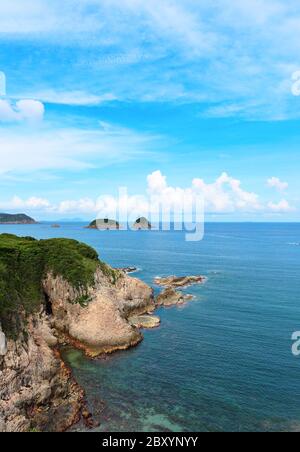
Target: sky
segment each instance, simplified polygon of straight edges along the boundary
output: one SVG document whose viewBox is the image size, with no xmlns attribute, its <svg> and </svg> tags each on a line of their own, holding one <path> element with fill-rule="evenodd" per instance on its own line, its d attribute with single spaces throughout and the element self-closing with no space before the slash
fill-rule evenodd
<svg viewBox="0 0 300 452">
<path fill-rule="evenodd" d="M 140 196 L 153 195 L 167 203 L 176 203 L 185 192 L 204 196 L 207 221 L 300 221 L 300 39 L 300 4 L 298 0 L 148 0 L 28 0 L 0 1 L 0 212 L 24 212 L 40 220 L 69 219 L 93 219 L 104 204 L 113 205 L 120 187 L 127 187 L 129 206 L 142 209 Z"/>
</svg>

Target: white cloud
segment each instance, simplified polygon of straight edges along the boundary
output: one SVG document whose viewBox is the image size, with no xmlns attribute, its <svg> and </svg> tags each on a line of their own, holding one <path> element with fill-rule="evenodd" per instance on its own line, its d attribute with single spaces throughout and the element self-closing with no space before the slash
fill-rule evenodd
<svg viewBox="0 0 300 452">
<path fill-rule="evenodd" d="M 152 211 L 150 208 L 150 213 L 157 214 L 159 205 L 166 211 L 182 212 L 183 202 L 187 203 L 186 208 L 191 210 L 194 200 L 204 198 L 205 208 L 206 213 L 222 214 L 239 213 L 257 213 L 264 214 L 269 212 L 282 214 L 296 211 L 287 200 L 283 200 L 278 203 L 270 202 L 266 204 L 261 201 L 256 193 L 244 190 L 240 181 L 230 176 L 226 173 L 222 173 L 213 183 L 206 183 L 203 179 L 195 178 L 190 187 L 176 187 L 168 185 L 167 178 L 159 171 L 155 171 L 147 176 L 147 197 L 140 195 L 131 195 L 121 192 L 120 197 L 107 195 L 94 199 L 87 197 L 76 200 L 64 200 L 55 204 L 46 199 L 36 197 L 32 197 L 26 200 L 16 197 L 7 202 L 0 201 L 0 207 L 11 210 L 16 209 L 27 209 L 43 211 L 52 214 L 83 214 L 96 216 L 101 212 L 105 212 L 109 215 L 114 215 L 118 208 L 124 209 L 126 205 L 128 210 L 133 216 L 149 214 L 149 202 L 151 201 Z"/>
<path fill-rule="evenodd" d="M 58 169 L 75 170 L 96 167 L 102 167 L 112 163 L 126 161 L 142 155 L 146 152 L 151 153 L 151 147 L 158 143 L 159 137 L 140 133 L 124 128 L 101 122 L 98 129 L 77 129 L 67 128 L 63 129 L 25 128 L 2 129 L 0 136 L 0 175 L 10 172 L 17 173 L 31 173 L 38 170 L 49 170 Z"/>
<path fill-rule="evenodd" d="M 82 91 L 67 91 L 63 92 L 58 90 L 47 90 L 39 92 L 40 91 L 34 92 L 34 97 L 44 103 L 57 104 L 63 105 L 78 106 L 94 106 L 113 101 L 117 100 L 117 98 L 114 94 L 110 93 L 105 93 L 101 95 L 96 95 Z M 32 93 L 30 96 L 32 97 Z"/>
<path fill-rule="evenodd" d="M 46 2 L 42 0 L 14 0 L 14 2 L 2 2 L 0 9 L 0 31 L 10 39 L 37 40 L 38 44 L 44 41 L 73 54 L 68 59 L 68 67 L 56 76 L 62 102 L 74 105 L 93 105 L 102 101 L 103 92 L 123 100 L 164 100 L 193 102 L 205 99 L 214 104 L 213 108 L 208 110 L 208 114 L 219 116 L 245 116 L 253 118 L 278 119 L 299 114 L 299 108 L 293 101 L 291 93 L 291 74 L 298 70 L 300 9 L 298 1 L 272 0 L 217 0 L 213 2 L 196 2 L 192 0 L 122 0 L 76 0 L 76 6 L 72 0 Z M 40 99 L 56 102 L 60 101 L 52 88 L 44 92 Z M 43 56 L 43 62 L 54 67 L 58 60 L 50 54 Z M 77 91 L 82 81 L 82 74 L 87 68 L 89 75 L 85 80 L 85 92 Z M 120 66 L 126 63 L 127 72 L 125 78 Z M 45 76 L 42 86 L 49 86 L 49 77 Z"/>
<path fill-rule="evenodd" d="M 262 208 L 258 195 L 252 192 L 246 191 L 241 188 L 241 181 L 230 177 L 227 173 L 223 173 L 214 183 L 210 184 L 205 183 L 202 179 L 193 179 L 193 187 L 196 191 L 203 194 L 206 202 L 206 210 L 210 212 L 229 212 L 242 211 L 251 212 L 261 210 Z"/>
<path fill-rule="evenodd" d="M 275 188 L 280 191 L 284 191 L 284 190 L 288 189 L 289 185 L 287 182 L 284 182 L 280 180 L 280 179 L 276 177 L 271 177 L 273 178 L 268 179 L 267 183 L 270 188 Z"/>
<path fill-rule="evenodd" d="M 0 99 L 0 122 L 19 122 L 23 121 L 34 122 L 38 122 L 42 120 L 44 115 L 44 107 L 42 103 L 38 101 L 26 99 L 17 101 L 15 104 L 8 100 Z"/>
<path fill-rule="evenodd" d="M 269 209 L 273 212 L 278 213 L 283 213 L 294 212 L 296 209 L 294 207 L 290 206 L 289 202 L 286 200 L 284 199 L 279 202 L 280 203 L 276 203 L 270 202 L 268 205 Z"/>
<path fill-rule="evenodd" d="M 47 209 L 51 207 L 51 205 L 49 201 L 45 199 L 37 197 L 31 197 L 26 200 L 23 199 L 17 196 L 14 196 L 11 200 L 4 202 L 0 200 L 0 208 L 2 209 L 13 210 L 25 209 L 36 210 L 43 210 Z"/>
</svg>

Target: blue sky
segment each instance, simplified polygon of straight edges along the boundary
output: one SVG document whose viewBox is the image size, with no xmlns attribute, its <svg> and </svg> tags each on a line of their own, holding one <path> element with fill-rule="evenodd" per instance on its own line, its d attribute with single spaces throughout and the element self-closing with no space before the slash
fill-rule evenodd
<svg viewBox="0 0 300 452">
<path fill-rule="evenodd" d="M 6 95 L 0 96 L 0 211 L 25 211 L 39 219 L 72 218 L 93 218 L 98 210 L 97 198 L 104 194 L 116 196 L 119 186 L 127 186 L 131 197 L 153 191 L 165 197 L 175 198 L 182 189 L 200 190 L 206 200 L 207 218 L 212 220 L 265 221 L 299 221 L 300 197 L 299 169 L 300 165 L 300 72 L 300 3 L 295 0 L 217 0 L 213 2 L 188 0 L 76 0 L 35 0 L 7 2 L 0 0 L 0 69 L 6 76 Z"/>
</svg>

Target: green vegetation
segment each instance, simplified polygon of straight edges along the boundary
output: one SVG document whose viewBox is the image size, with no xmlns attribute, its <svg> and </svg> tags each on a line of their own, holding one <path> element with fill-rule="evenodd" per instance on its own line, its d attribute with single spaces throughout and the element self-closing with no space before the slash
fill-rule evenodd
<svg viewBox="0 0 300 452">
<path fill-rule="evenodd" d="M 73 240 L 65 239 L 36 240 L 30 237 L 22 238 L 3 233 L 0 237 L 0 316 L 3 328 L 7 330 L 13 324 L 16 330 L 16 320 L 14 315 L 22 306 L 28 314 L 38 310 L 45 299 L 42 287 L 42 281 L 48 272 L 52 272 L 54 276 L 60 275 L 81 293 L 78 300 L 74 300 L 84 307 L 89 301 L 87 289 L 94 285 L 94 275 L 98 265 L 105 274 L 111 278 L 112 282 L 116 281 L 118 273 L 99 260 L 96 251 L 84 244 Z"/>
<path fill-rule="evenodd" d="M 32 224 L 36 223 L 34 219 L 24 214 L 12 214 L 0 213 L 0 223 L 3 224 Z"/>
</svg>

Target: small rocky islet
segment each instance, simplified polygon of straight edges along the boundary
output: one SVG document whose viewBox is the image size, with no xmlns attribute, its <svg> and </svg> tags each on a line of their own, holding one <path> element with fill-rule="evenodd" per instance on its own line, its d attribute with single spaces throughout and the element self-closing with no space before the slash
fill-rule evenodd
<svg viewBox="0 0 300 452">
<path fill-rule="evenodd" d="M 120 223 L 114 220 L 110 219 L 105 218 L 107 219 L 96 219 L 91 222 L 87 227 L 87 229 L 109 230 L 119 230 L 120 228 Z"/>
<path fill-rule="evenodd" d="M 176 276 L 162 277 L 157 277 L 154 279 L 154 283 L 159 286 L 169 288 L 185 288 L 192 285 L 197 284 L 203 284 L 206 280 L 205 276 L 199 275 L 197 276 L 186 276 L 180 277 Z"/>
<path fill-rule="evenodd" d="M 91 222 L 86 228 L 88 229 L 109 230 L 118 230 L 122 229 L 122 227 L 118 221 L 111 219 L 105 218 L 103 219 L 96 219 Z M 147 230 L 151 230 L 152 226 L 150 222 L 144 217 L 139 217 L 132 225 L 130 225 L 131 229 L 136 231 Z"/>
<path fill-rule="evenodd" d="M 60 356 L 60 346 L 68 344 L 83 351 L 90 359 L 138 345 L 144 339 L 140 329 L 158 327 L 161 319 L 153 314 L 158 307 L 183 304 L 190 297 L 167 286 L 156 299 L 153 289 L 139 279 L 128 276 L 127 272 L 136 271 L 135 267 L 119 270 L 114 269 L 99 259 L 98 253 L 88 246 L 75 240 L 61 239 L 36 240 L 29 237 L 22 238 L 8 234 L 1 234 L 0 240 L 0 432 L 51 431 L 64 431 L 88 415 L 88 424 L 92 425 L 92 419 L 85 406 L 84 394 Z M 195 277 L 184 277 L 191 283 Z"/>
</svg>

